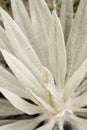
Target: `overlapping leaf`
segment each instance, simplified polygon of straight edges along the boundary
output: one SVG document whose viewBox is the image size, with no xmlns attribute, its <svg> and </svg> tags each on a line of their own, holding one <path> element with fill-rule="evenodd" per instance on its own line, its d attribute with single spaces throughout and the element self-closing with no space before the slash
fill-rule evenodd
<svg viewBox="0 0 87 130">
<path fill-rule="evenodd" d="M 25 113 L 31 115 L 36 114 L 41 112 L 41 109 L 39 107 L 29 103 L 25 101 L 18 96 L 11 92 L 1 87 L 0 88 L 0 92 L 2 92 L 2 93 L 11 103 L 11 104 L 19 110 L 20 110 Z"/>
<path fill-rule="evenodd" d="M 36 41 L 33 46 L 35 49 L 43 64 L 44 65 L 48 67 L 49 67 L 48 52 L 48 48 L 47 44 L 49 31 L 51 18 L 51 14 L 47 5 L 45 1 L 43 0 L 29 0 L 30 15 L 31 17 L 32 26 L 34 35 L 35 35 Z"/>
<path fill-rule="evenodd" d="M 6 69 L 0 66 L 0 85 L 4 86 L 2 87 L 5 88 L 14 93 L 19 95 L 21 97 L 25 97 L 26 98 L 27 97 L 24 91 L 22 84 L 20 84 L 20 83 L 16 78 L 15 76 L 14 76 L 9 72 L 5 70 Z"/>
<path fill-rule="evenodd" d="M 32 41 L 36 42 L 33 40 L 34 38 L 32 30 L 32 25 L 28 14 L 25 7 L 24 6 L 23 2 L 21 1 L 23 0 L 11 0 L 11 5 L 14 18 L 17 23 L 27 37 L 32 44 L 34 42 Z"/>
<path fill-rule="evenodd" d="M 13 55 L 9 53 L 4 50 L 1 50 L 2 54 L 3 54 L 4 58 L 11 69 L 18 79 L 23 85 L 25 89 L 25 90 L 30 87 L 35 93 L 38 93 L 38 95 L 43 95 L 44 94 L 44 90 L 40 83 L 41 82 L 37 82 L 39 81 L 35 78 L 35 74 L 34 76 L 31 71 L 20 61 L 14 56 Z"/>
<path fill-rule="evenodd" d="M 63 30 L 65 38 L 66 43 L 70 32 L 70 30 L 72 25 L 73 19 L 73 0 L 62 0 L 60 14 L 60 19 Z"/>
<path fill-rule="evenodd" d="M 86 0 L 81 0 L 80 3 L 79 7 L 74 20 L 70 33 L 69 38 L 67 42 L 67 60 L 68 64 L 67 69 L 67 78 L 71 76 L 75 70 L 79 67 L 82 62 L 83 62 L 87 55 L 86 54 L 86 40 L 87 30 L 86 26 L 87 26 L 87 2 Z M 79 53 L 80 50 L 82 53 Z M 85 49 L 85 50 L 83 49 L 84 47 Z M 80 55 L 82 54 L 82 56 Z"/>
<path fill-rule="evenodd" d="M 56 14 L 55 13 L 54 11 L 52 18 L 52 21 L 51 28 L 50 32 L 48 45 L 49 49 L 49 59 L 51 68 L 53 75 L 55 78 L 57 84 L 59 88 L 62 88 L 64 86 L 66 71 L 66 55 L 65 44 L 63 35 L 61 25 L 59 20 Z"/>
<path fill-rule="evenodd" d="M 29 67 L 32 72 L 36 72 L 35 71 L 37 72 L 33 74 L 35 74 L 37 78 L 39 78 L 38 76 L 39 70 L 37 69 L 40 69 L 41 65 L 40 61 L 36 53 L 33 49 L 23 33 L 18 26 L 11 18 L 3 9 L 0 9 L 1 17 L 2 17 L 5 28 L 5 31 L 10 43 L 11 48 L 13 52 L 16 56 L 17 57 L 26 65 Z"/>
</svg>

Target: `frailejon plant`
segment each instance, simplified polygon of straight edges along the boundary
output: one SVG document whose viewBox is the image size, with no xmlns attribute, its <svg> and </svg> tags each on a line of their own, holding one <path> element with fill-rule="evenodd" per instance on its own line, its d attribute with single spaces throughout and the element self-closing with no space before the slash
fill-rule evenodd
<svg viewBox="0 0 87 130">
<path fill-rule="evenodd" d="M 0 9 L 1 19 L 4 27 L 0 26 L 0 51 L 2 55 L 10 70 L 8 70 L 1 65 L 0 68 L 0 91 L 5 98 L 0 98 L 0 130 L 55 130 L 87 130 L 87 0 L 81 0 L 77 12 L 73 20 L 73 5 L 72 0 L 63 0 L 61 6 L 60 17 L 59 19 L 57 15 L 54 10 L 51 14 L 45 1 L 43 0 L 29 0 L 29 16 L 21 0 L 11 0 L 13 14 L 15 21 L 1 8 Z"/>
</svg>

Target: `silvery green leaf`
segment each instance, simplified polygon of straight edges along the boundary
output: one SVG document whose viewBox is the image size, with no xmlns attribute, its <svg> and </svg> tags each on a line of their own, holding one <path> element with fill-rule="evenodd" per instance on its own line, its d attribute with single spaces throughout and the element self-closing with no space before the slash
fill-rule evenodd
<svg viewBox="0 0 87 130">
<path fill-rule="evenodd" d="M 9 45 L 9 41 L 5 33 L 5 31 L 1 25 L 0 27 L 0 48 L 4 49 L 12 53 L 11 49 Z M 5 64 L 2 56 L 0 52 L 0 65 L 6 66 L 5 65 L 7 64 Z"/>
<path fill-rule="evenodd" d="M 26 10 L 22 1 L 23 0 L 11 0 L 11 4 L 13 15 L 15 20 L 22 30 L 27 37 L 32 44 L 34 38 L 32 30 L 32 25 L 28 14 Z"/>
<path fill-rule="evenodd" d="M 75 96 L 77 96 L 82 95 L 86 90 L 87 92 L 87 77 L 85 76 L 81 83 L 79 85 L 75 90 Z"/>
<path fill-rule="evenodd" d="M 0 99 L 0 117 L 5 116 L 3 117 L 7 116 L 12 115 L 22 114 L 22 112 L 13 107 L 10 103 L 8 103 L 10 102 L 5 99 Z M 1 120 L 1 119 L 0 118 L 0 120 Z"/>
<path fill-rule="evenodd" d="M 9 42 L 5 34 L 5 33 L 4 29 L 0 26 L 0 48 L 4 49 L 8 51 L 9 51 L 9 49 L 7 41 Z"/>
<path fill-rule="evenodd" d="M 57 89 L 54 83 L 54 79 L 51 73 L 47 68 L 43 67 L 42 66 L 41 77 L 43 85 L 46 87 L 46 90 L 49 90 L 52 96 L 56 97 L 57 99 L 58 95 Z"/>
<path fill-rule="evenodd" d="M 39 107 L 27 102 L 15 94 L 3 88 L 2 87 L 0 84 L 0 91 L 4 96 L 5 97 L 9 100 L 14 107 L 23 112 L 27 114 L 31 115 L 39 113 L 41 113 L 41 109 Z"/>
<path fill-rule="evenodd" d="M 60 19 L 63 30 L 65 38 L 66 43 L 70 32 L 70 30 L 72 25 L 73 19 L 73 0 L 62 0 L 61 5 L 60 15 Z"/>
<path fill-rule="evenodd" d="M 56 14 L 55 15 L 55 11 L 52 16 L 52 20 L 50 32 L 49 37 L 48 48 L 49 46 L 49 59 L 51 68 L 53 75 L 55 78 L 57 85 L 58 88 L 62 88 L 64 86 L 66 71 L 66 54 L 65 45 L 64 38 L 60 22 Z"/>
<path fill-rule="evenodd" d="M 22 125 L 25 119 L 25 118 L 24 116 L 26 115 L 26 114 L 13 107 L 10 103 L 10 102 L 5 99 L 0 99 L 0 129 L 3 128 L 1 126 L 5 126 L 6 129 L 7 127 L 12 130 L 11 128 L 14 126 L 12 123 L 19 122 L 21 122 Z M 28 116 L 27 114 L 27 116 L 29 119 L 26 119 L 27 120 L 28 120 L 28 124 L 29 122 L 31 127 L 31 125 L 32 124 L 32 126 L 34 128 L 37 124 L 46 119 L 47 118 L 43 116 L 45 115 L 42 115 L 38 117 L 33 120 L 34 119 L 29 118 L 30 117 L 30 114 L 29 117 Z M 18 129 L 19 128 L 20 128 L 18 124 L 16 124 Z M 36 125 L 35 123 L 35 119 L 36 121 Z M 33 115 L 32 118 L 34 118 Z M 33 123 L 34 121 L 34 123 L 33 125 L 32 122 Z M 20 121 L 21 120 L 23 121 Z M 15 127 L 14 128 L 15 130 Z"/>
<path fill-rule="evenodd" d="M 87 91 L 85 92 L 80 96 L 79 96 L 72 100 L 73 101 L 73 105 L 78 108 L 79 107 L 83 107 L 87 105 Z"/>
<path fill-rule="evenodd" d="M 15 123 L 10 123 L 12 124 L 5 125 L 1 127 L 0 126 L 0 130 L 13 130 L 17 129 L 17 130 L 21 128 L 21 130 L 30 130 L 28 129 L 32 130 L 42 121 L 45 119 L 42 115 L 41 117 L 35 119 L 27 120 L 19 121 Z"/>
<path fill-rule="evenodd" d="M 87 30 L 86 25 L 87 27 L 87 0 L 81 0 L 80 3 L 79 7 L 74 20 L 73 23 L 70 33 L 69 38 L 67 42 L 67 60 L 68 64 L 67 69 L 67 77 L 70 77 L 73 73 L 80 65 L 84 59 L 84 53 L 86 52 L 83 52 L 83 54 L 81 58 L 78 60 L 82 60 L 77 63 L 78 58 L 77 58 L 79 55 L 79 50 L 80 52 L 82 47 L 83 49 L 84 44 L 86 47 L 86 42 Z"/>
<path fill-rule="evenodd" d="M 87 73 L 87 58 L 74 73 L 71 77 L 72 78 L 68 78 L 70 79 L 66 82 L 64 90 L 64 97 L 66 101 L 71 95 L 72 93 L 73 95 L 73 92 L 78 86 L 84 78 L 86 73 Z"/>
<path fill-rule="evenodd" d="M 25 97 L 27 97 L 24 91 L 23 85 L 21 84 L 20 83 L 16 78 L 15 76 L 14 76 L 4 68 L 0 66 L 0 85 L 4 86 L 2 87 L 8 89 L 9 91 L 14 92 L 14 93 L 19 95 L 19 96 L 27 98 Z"/>
<path fill-rule="evenodd" d="M 82 108 L 77 108 L 73 110 L 73 112 L 75 116 L 80 118 L 87 119 L 87 109 L 85 107 L 85 109 L 81 107 Z"/>
<path fill-rule="evenodd" d="M 26 130 L 35 130 L 33 129 L 42 130 L 60 130 L 67 129 L 68 124 L 68 128 L 76 130 L 86 130 L 87 126 L 87 117 L 83 115 L 87 114 L 87 103 L 86 99 L 87 95 L 87 80 L 85 76 L 87 72 L 87 58 L 86 45 L 87 37 L 86 39 L 87 31 L 86 27 L 87 23 L 87 16 L 86 18 L 87 10 L 87 0 L 81 0 L 78 10 L 72 25 L 73 11 L 72 2 L 69 0 L 62 1 L 61 14 L 60 18 L 61 22 L 54 11 L 52 16 L 45 1 L 46 0 L 29 0 L 30 18 L 21 0 L 11 0 L 11 3 L 14 17 L 18 25 L 15 22 L 3 9 L 0 9 L 1 18 L 4 26 L 0 28 L 0 51 L 5 61 L 11 70 L 11 73 L 7 71 L 2 67 L 0 67 L 0 91 L 5 98 L 14 106 L 10 107 L 8 103 L 4 104 L 4 99 L 1 99 L 1 106 L 0 112 L 3 112 L 0 117 L 1 120 L 0 125 L 0 130 L 13 130 L 17 129 Z M 7 111 L 11 115 L 18 113 L 24 113 L 23 117 L 26 113 L 26 118 L 22 118 L 20 122 L 16 119 L 20 120 L 18 115 L 16 115 L 18 118 L 14 118 L 15 121 L 8 121 L 13 118 L 4 118 L 8 120 L 3 123 L 3 117 Z M 32 114 L 34 114 L 34 119 L 30 119 L 30 114 L 32 118 Z M 13 112 L 8 110 L 8 108 L 12 108 Z M 63 32 L 64 30 L 65 38 L 66 42 L 65 42 Z M 38 126 L 43 123 L 42 127 Z M 7 105 L 7 109 L 3 108 Z M 29 24 L 30 28 L 27 28 Z M 65 47 L 65 43 L 66 43 L 67 47 Z M 9 122 L 10 124 L 5 125 Z M 5 109 L 5 113 L 3 113 Z"/>
<path fill-rule="evenodd" d="M 49 24 L 50 26 L 51 14 L 47 5 L 45 1 L 43 0 L 39 0 L 33 1 L 35 0 L 30 0 L 29 2 L 30 12 L 31 20 L 33 28 L 35 25 L 34 31 L 35 29 L 36 34 L 37 32 L 40 33 L 36 35 L 39 35 L 40 38 L 40 36 L 45 38 L 42 40 L 46 39 L 47 41 L 47 37 L 49 33 L 49 26 L 50 28 Z M 43 36 L 40 35 L 44 34 L 43 35 Z M 40 42 L 40 41 L 38 38 L 39 42 Z M 37 27 L 36 25 L 37 23 Z"/>
<path fill-rule="evenodd" d="M 58 123 L 59 130 L 64 130 L 63 121 L 61 119 Z"/>
<path fill-rule="evenodd" d="M 44 96 L 44 90 L 40 83 L 35 77 L 31 71 L 32 70 L 30 70 L 19 60 L 14 56 L 13 55 L 9 53 L 4 50 L 1 50 L 3 56 L 9 66 L 15 75 L 18 79 L 23 85 L 26 91 L 27 88 L 31 88 L 35 93 L 39 93 L 37 94 L 39 95 L 43 93 Z"/>
<path fill-rule="evenodd" d="M 25 36 L 18 26 L 11 18 L 3 9 L 0 9 L 1 16 L 3 20 L 5 28 L 6 34 L 9 40 L 11 48 L 13 52 L 16 56 L 18 59 L 19 59 L 28 66 L 31 70 L 33 73 L 36 69 L 36 76 L 39 80 L 39 77 L 38 76 L 41 65 L 40 61 L 36 53 L 33 49 Z"/>
<path fill-rule="evenodd" d="M 16 119 L 15 121 L 13 120 L 5 120 L 7 121 L 1 120 L 0 123 L 0 127 L 4 126 L 5 125 L 10 124 L 16 122 Z"/>
<path fill-rule="evenodd" d="M 51 104 L 50 106 L 43 98 L 41 98 L 34 93 L 30 88 L 29 91 L 36 100 L 38 102 L 36 102 L 40 107 L 41 105 L 41 108 L 45 109 L 49 112 L 55 113 L 55 110 L 52 106 L 51 108 Z"/>
<path fill-rule="evenodd" d="M 71 116 L 70 119 L 73 124 L 73 129 L 74 127 L 78 130 L 86 130 L 87 126 L 87 120 L 82 119 L 74 116 Z"/>
<path fill-rule="evenodd" d="M 47 44 L 49 31 L 51 18 L 51 14 L 45 1 L 43 0 L 29 0 L 29 4 L 30 12 L 31 19 L 33 31 L 36 39 L 36 41 L 33 46 L 41 60 L 44 65 L 47 66 L 49 65 L 48 56 L 48 48 Z"/>
<path fill-rule="evenodd" d="M 7 99 L 1 99 L 0 97 L 0 127 L 5 125 L 13 123 L 17 121 L 15 118 L 15 120 L 11 120 L 11 117 L 15 117 L 14 116 L 23 114 L 23 113 L 12 106 L 9 102 L 10 101 L 5 100 Z"/>
<path fill-rule="evenodd" d="M 50 95 L 50 93 L 53 98 L 53 101 L 51 104 L 54 102 L 54 104 L 56 108 L 61 107 L 62 107 L 62 103 L 60 98 L 59 97 L 59 92 L 57 91 L 57 87 L 55 86 L 54 79 L 51 73 L 47 68 L 43 67 L 42 68 L 41 75 L 42 79 L 41 77 L 44 87 L 45 87 L 45 90 L 47 94 L 47 98 L 49 103 L 50 103 L 50 97 L 51 99 Z"/>
</svg>

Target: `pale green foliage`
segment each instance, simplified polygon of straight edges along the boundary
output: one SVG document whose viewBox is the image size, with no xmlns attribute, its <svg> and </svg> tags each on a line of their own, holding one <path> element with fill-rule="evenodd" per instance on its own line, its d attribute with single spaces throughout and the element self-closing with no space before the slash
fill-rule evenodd
<svg viewBox="0 0 87 130">
<path fill-rule="evenodd" d="M 87 37 L 86 39 L 87 31 L 87 0 L 81 0 L 78 10 L 74 19 L 73 16 L 73 5 L 72 0 L 62 0 L 61 10 L 60 15 L 60 19 L 54 10 L 51 15 L 51 13 L 45 1 L 46 0 L 29 0 L 30 16 L 24 7 L 22 0 L 11 0 L 11 4 L 14 18 L 14 21 L 1 7 L 0 10 L 1 17 L 3 24 L 4 28 L 0 26 L 0 51 L 5 61 L 11 70 L 7 71 L 3 66 L 0 66 L 0 91 L 4 96 L 8 100 L 0 99 L 0 130 L 16 130 L 14 129 L 29 130 L 64 130 L 64 126 L 67 121 L 71 128 L 78 130 L 87 130 L 87 80 L 86 76 L 87 70 L 87 51 L 86 53 L 87 45 Z M 43 122 L 46 121 L 42 127 L 37 127 L 39 123 Z M 33 114 L 32 119 L 30 118 Z M 34 116 L 37 114 L 37 117 Z"/>
</svg>

